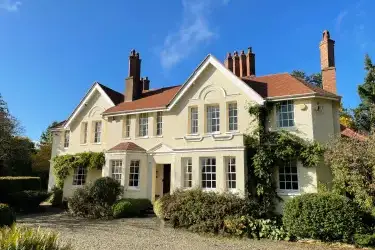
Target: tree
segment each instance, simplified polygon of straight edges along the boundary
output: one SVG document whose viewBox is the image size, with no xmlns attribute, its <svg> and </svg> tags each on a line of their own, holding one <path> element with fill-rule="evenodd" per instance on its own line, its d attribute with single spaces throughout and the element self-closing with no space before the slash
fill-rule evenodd
<svg viewBox="0 0 375 250">
<path fill-rule="evenodd" d="M 14 146 L 14 142 L 13 138 L 21 132 L 21 128 L 17 120 L 10 113 L 6 102 L 5 102 L 0 93 L 0 176 L 10 172 L 9 165 L 6 164 L 11 156 L 12 146 Z"/>
<path fill-rule="evenodd" d="M 293 70 L 291 74 L 293 76 L 313 85 L 318 87 L 322 87 L 322 77 L 321 73 L 314 73 L 310 75 L 307 75 L 304 71 L 298 70 Z"/>
<path fill-rule="evenodd" d="M 36 152 L 35 145 L 28 137 L 15 136 L 10 139 L 10 143 L 11 149 L 4 162 L 7 167 L 7 175 L 20 176 L 31 175 L 32 171 L 32 157 Z"/>
<path fill-rule="evenodd" d="M 52 127 L 56 126 L 59 123 L 56 121 L 53 122 L 48 126 L 46 130 L 42 132 L 40 139 L 40 144 L 43 145 L 47 145 L 45 144 L 52 145 L 52 137 L 53 139 L 52 133 L 51 131 Z"/>
<path fill-rule="evenodd" d="M 374 129 L 375 119 L 375 66 L 372 61 L 368 54 L 365 57 L 365 65 L 366 75 L 364 81 L 364 83 L 358 86 L 358 93 L 362 102 L 359 105 L 354 111 L 354 115 L 356 126 L 361 130 L 368 133 L 373 133 Z"/>
</svg>

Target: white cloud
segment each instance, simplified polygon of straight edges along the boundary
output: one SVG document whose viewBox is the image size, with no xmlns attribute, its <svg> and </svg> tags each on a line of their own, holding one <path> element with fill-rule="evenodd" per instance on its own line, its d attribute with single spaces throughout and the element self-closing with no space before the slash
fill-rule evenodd
<svg viewBox="0 0 375 250">
<path fill-rule="evenodd" d="M 182 23 L 177 31 L 172 32 L 167 35 L 164 41 L 164 43 L 160 52 L 160 58 L 163 68 L 168 69 L 176 65 L 177 64 L 200 46 L 208 42 L 216 36 L 209 22 L 209 13 L 213 5 L 215 0 L 182 0 L 183 14 Z M 222 0 L 221 4 L 228 4 L 230 0 Z"/>
<path fill-rule="evenodd" d="M 348 12 L 347 10 L 343 10 L 343 12 L 342 10 L 336 18 L 335 21 L 336 31 L 339 32 L 341 28 L 342 23 L 345 17 L 347 16 Z"/>
<path fill-rule="evenodd" d="M 9 12 L 13 12 L 18 11 L 19 7 L 21 4 L 21 2 L 20 1 L 6 0 L 0 0 L 0 10 L 2 9 L 7 11 Z"/>
</svg>

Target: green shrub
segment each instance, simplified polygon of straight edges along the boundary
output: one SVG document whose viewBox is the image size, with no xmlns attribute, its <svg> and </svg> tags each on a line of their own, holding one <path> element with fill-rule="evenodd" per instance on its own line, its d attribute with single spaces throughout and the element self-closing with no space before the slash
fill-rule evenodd
<svg viewBox="0 0 375 250">
<path fill-rule="evenodd" d="M 90 194 L 97 203 L 102 203 L 106 205 L 112 205 L 116 202 L 117 198 L 121 195 L 123 190 L 121 187 L 120 183 L 112 178 L 108 177 L 104 177 L 96 180 L 90 188 Z"/>
<path fill-rule="evenodd" d="M 294 198 L 286 202 L 284 210 L 283 222 L 285 227 L 291 235 L 302 238 L 309 238 L 327 241 L 351 241 L 354 234 L 362 229 L 363 225 L 361 219 L 361 214 L 357 205 L 345 197 L 329 193 L 323 193 L 319 194 L 305 194 Z"/>
<path fill-rule="evenodd" d="M 255 219 L 249 216 L 227 216 L 224 221 L 224 232 L 227 234 L 242 237 L 246 236 L 250 238 L 257 239 L 265 238 L 275 240 L 289 240 L 288 234 L 284 228 L 276 220 L 266 219 Z"/>
<path fill-rule="evenodd" d="M 137 216 L 137 210 L 135 209 L 133 204 L 129 201 L 123 200 L 121 200 L 119 201 L 113 205 L 112 209 L 113 217 L 116 218 L 123 218 Z"/>
<path fill-rule="evenodd" d="M 50 198 L 49 196 L 48 202 L 50 202 L 53 207 L 62 207 L 63 203 L 63 190 L 55 186 L 55 187 L 52 188 Z"/>
<path fill-rule="evenodd" d="M 232 215 L 249 215 L 255 218 L 259 218 L 263 215 L 259 213 L 259 207 L 257 202 L 246 198 L 242 198 L 236 195 L 228 193 L 220 194 L 213 192 L 205 192 L 199 189 L 193 189 L 186 191 L 177 191 L 165 198 L 162 202 L 163 215 L 165 219 L 170 221 L 174 227 L 181 227 L 188 228 L 194 231 L 217 233 L 223 230 L 224 222 L 224 217 Z"/>
<path fill-rule="evenodd" d="M 113 217 L 117 218 L 132 217 L 144 216 L 151 207 L 152 209 L 152 205 L 150 201 L 151 200 L 145 199 L 124 198 L 118 201 L 113 205 L 112 209 L 113 213 Z"/>
<path fill-rule="evenodd" d="M 0 249 L 15 250 L 27 249 L 34 250 L 68 250 L 73 249 L 68 245 L 62 246 L 58 241 L 57 234 L 50 232 L 44 232 L 39 229 L 30 229 L 22 227 L 16 227 L 14 226 L 10 228 L 4 228 L 0 229 Z"/>
<path fill-rule="evenodd" d="M 71 214 L 76 216 L 93 218 L 97 218 L 110 217 L 112 214 L 112 207 L 116 200 L 118 196 L 122 194 L 122 189 L 120 185 L 117 181 L 113 179 L 108 177 L 104 177 L 97 180 L 91 185 L 86 186 L 78 189 L 74 192 L 72 197 L 68 199 L 68 207 Z"/>
<path fill-rule="evenodd" d="M 14 223 L 16 219 L 15 215 L 10 207 L 6 204 L 1 204 L 0 202 L 0 227 L 6 226 L 10 226 Z"/>
<path fill-rule="evenodd" d="M 28 190 L 34 190 L 38 191 L 41 189 L 41 185 L 40 178 L 38 177 L 28 177 L 24 176 L 20 177 L 15 177 L 9 176 L 7 177 L 0 177 L 0 202 L 7 202 L 8 196 L 8 194 Z"/>
<path fill-rule="evenodd" d="M 364 247 L 375 247 L 375 234 L 355 234 L 354 237 L 354 241 L 357 246 Z"/>
<path fill-rule="evenodd" d="M 48 193 L 44 191 L 40 191 L 26 190 L 27 191 L 23 191 L 9 194 L 9 198 L 8 203 L 11 207 L 17 211 L 29 212 L 36 211 L 39 207 L 39 205 L 49 197 Z"/>
</svg>

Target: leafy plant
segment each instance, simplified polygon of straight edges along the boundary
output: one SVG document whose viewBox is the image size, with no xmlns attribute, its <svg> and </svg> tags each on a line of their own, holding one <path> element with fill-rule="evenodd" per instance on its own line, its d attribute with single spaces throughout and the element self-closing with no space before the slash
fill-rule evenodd
<svg viewBox="0 0 375 250">
<path fill-rule="evenodd" d="M 112 206 L 116 201 L 117 197 L 119 197 L 122 193 L 122 189 L 119 183 L 111 178 L 107 177 L 103 177 L 96 180 L 93 184 L 85 186 L 76 190 L 71 198 L 68 199 L 68 204 L 69 210 L 73 215 L 78 216 L 84 217 L 97 218 L 110 217 L 112 214 Z"/>
<path fill-rule="evenodd" d="M 375 234 L 355 234 L 354 237 L 354 241 L 357 246 L 364 247 L 375 247 Z"/>
<path fill-rule="evenodd" d="M 354 234 L 363 230 L 364 226 L 361 217 L 361 212 L 356 204 L 345 197 L 330 193 L 304 194 L 287 201 L 284 208 L 283 222 L 285 227 L 291 235 L 302 238 L 309 238 L 327 241 L 340 241 L 351 242 Z"/>
<path fill-rule="evenodd" d="M 105 163 L 105 157 L 103 152 L 98 153 L 96 152 L 85 152 L 81 153 L 78 153 L 74 155 L 66 154 L 68 155 L 61 155 L 53 157 L 53 172 L 55 176 L 56 180 L 56 184 L 58 188 L 63 188 L 64 182 L 67 176 L 76 168 L 80 166 L 85 168 L 89 170 L 92 169 L 101 169 Z"/>
<path fill-rule="evenodd" d="M 134 205 L 129 201 L 125 200 L 120 200 L 113 205 L 112 209 L 114 218 L 118 218 L 133 217 L 138 215 L 138 212 Z"/>
<path fill-rule="evenodd" d="M 55 186 L 51 189 L 51 194 L 48 200 L 48 202 L 50 202 L 53 207 L 62 207 L 63 201 L 63 190 Z"/>
<path fill-rule="evenodd" d="M 15 215 L 10 207 L 6 204 L 1 204 L 0 202 L 0 228 L 4 226 L 10 226 L 14 223 L 16 219 Z"/>
<path fill-rule="evenodd" d="M 0 249 L 15 250 L 27 249 L 34 250 L 68 250 L 73 249 L 68 245 L 63 246 L 58 240 L 57 234 L 50 232 L 46 232 L 39 229 L 33 229 L 14 226 L 10 228 L 5 227 L 0 229 Z"/>
<path fill-rule="evenodd" d="M 153 206 L 153 210 L 155 214 L 158 218 L 163 220 L 164 219 L 163 210 L 163 202 L 161 198 L 160 198 L 155 201 L 154 202 Z"/>
<path fill-rule="evenodd" d="M 213 192 L 205 192 L 199 189 L 191 189 L 193 190 L 184 191 L 178 190 L 165 199 L 162 205 L 163 215 L 166 220 L 169 220 L 174 227 L 182 227 L 187 228 L 193 231 L 203 232 L 218 233 L 223 230 L 224 218 L 229 215 L 252 215 L 255 219 L 265 215 L 264 211 L 261 210 L 258 204 L 253 200 L 247 198 L 243 198 L 233 194 L 228 193 L 220 194 Z"/>
</svg>

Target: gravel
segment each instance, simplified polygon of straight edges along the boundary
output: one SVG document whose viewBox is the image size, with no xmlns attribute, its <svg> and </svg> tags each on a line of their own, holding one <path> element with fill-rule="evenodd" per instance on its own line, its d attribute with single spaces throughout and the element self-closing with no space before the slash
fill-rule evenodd
<svg viewBox="0 0 375 250">
<path fill-rule="evenodd" d="M 87 250 L 96 249 L 130 249 L 134 250 L 143 249 L 161 249 L 165 250 L 172 249 L 216 250 L 225 249 L 286 249 L 290 250 L 305 249 L 317 250 L 318 249 L 338 249 L 324 245 L 303 243 L 281 242 L 265 240 L 259 240 L 237 239 L 214 236 L 204 236 L 179 229 L 174 229 L 166 226 L 155 217 L 149 218 L 142 218 L 124 219 L 105 221 L 74 218 L 64 213 L 43 213 L 45 214 L 29 215 L 17 218 L 18 224 L 52 230 L 59 233 L 61 241 L 65 243 L 71 243 L 74 249 L 83 249 Z"/>
</svg>

